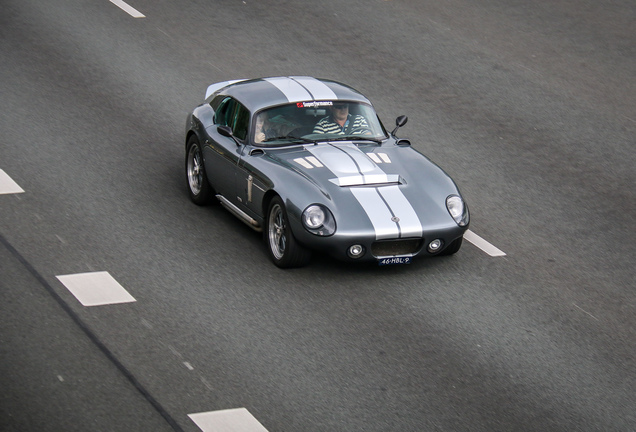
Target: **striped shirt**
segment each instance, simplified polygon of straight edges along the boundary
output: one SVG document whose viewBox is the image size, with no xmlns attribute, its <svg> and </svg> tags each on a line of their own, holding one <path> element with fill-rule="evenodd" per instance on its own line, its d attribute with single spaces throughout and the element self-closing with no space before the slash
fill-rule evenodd
<svg viewBox="0 0 636 432">
<path fill-rule="evenodd" d="M 357 115 L 352 119 L 352 115 L 349 113 L 348 118 L 343 128 L 337 123 L 336 123 L 331 116 L 326 117 L 320 120 L 315 126 L 312 133 L 338 134 L 343 135 L 348 131 L 353 134 L 362 134 L 369 131 L 369 127 L 365 118 L 361 115 Z M 353 122 L 350 127 L 351 120 Z"/>
</svg>

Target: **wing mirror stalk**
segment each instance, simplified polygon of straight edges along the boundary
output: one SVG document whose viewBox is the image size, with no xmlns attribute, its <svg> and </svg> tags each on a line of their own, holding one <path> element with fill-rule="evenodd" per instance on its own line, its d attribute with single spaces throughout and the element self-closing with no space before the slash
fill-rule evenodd
<svg viewBox="0 0 636 432">
<path fill-rule="evenodd" d="M 234 137 L 232 129 L 229 126 L 225 125 L 221 125 L 217 127 L 217 129 L 218 133 L 223 136 L 230 138 L 235 142 L 237 146 L 240 146 L 240 144 L 236 138 Z"/>
</svg>

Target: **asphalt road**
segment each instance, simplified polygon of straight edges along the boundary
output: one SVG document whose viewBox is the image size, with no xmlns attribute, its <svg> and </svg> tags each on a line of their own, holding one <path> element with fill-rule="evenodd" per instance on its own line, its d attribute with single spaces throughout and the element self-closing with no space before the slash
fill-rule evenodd
<svg viewBox="0 0 636 432">
<path fill-rule="evenodd" d="M 1 0 L 0 23 L 0 188 L 17 185 L 24 193 L 0 193 L 0 431 L 425 431 L 586 431 L 636 431 L 636 232 L 636 6 L 632 0 L 511 1 L 507 0 L 261 2 L 257 1 L 135 0 L 127 3 L 143 15 L 107 0 Z M 309 267 L 283 272 L 268 262 L 259 236 L 218 206 L 199 208 L 188 201 L 183 174 L 185 116 L 202 99 L 207 85 L 221 80 L 276 75 L 311 75 L 349 83 L 370 97 L 388 129 L 400 113 L 410 117 L 400 133 L 454 177 L 472 209 L 471 231 L 506 254 L 494 258 L 468 241 L 455 256 L 414 262 L 402 267 L 349 266 L 318 256 Z M 105 273 L 136 301 L 85 307 L 58 276 Z"/>
</svg>

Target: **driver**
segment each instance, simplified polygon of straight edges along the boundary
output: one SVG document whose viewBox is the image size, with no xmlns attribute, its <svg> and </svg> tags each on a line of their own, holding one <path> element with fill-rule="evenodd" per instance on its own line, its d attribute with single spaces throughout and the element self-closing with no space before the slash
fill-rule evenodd
<svg viewBox="0 0 636 432">
<path fill-rule="evenodd" d="M 332 105 L 330 115 L 321 119 L 315 126 L 312 133 L 347 134 L 357 134 L 370 133 L 368 124 L 365 118 L 361 115 L 354 115 L 349 114 L 349 106 L 347 103 L 337 102 Z"/>
</svg>

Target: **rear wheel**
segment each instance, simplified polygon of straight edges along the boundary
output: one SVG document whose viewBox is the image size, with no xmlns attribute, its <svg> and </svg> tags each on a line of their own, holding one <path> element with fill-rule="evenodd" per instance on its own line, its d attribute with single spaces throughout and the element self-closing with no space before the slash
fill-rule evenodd
<svg viewBox="0 0 636 432">
<path fill-rule="evenodd" d="M 292 234 L 286 210 L 283 201 L 278 197 L 274 197 L 270 203 L 267 215 L 266 228 L 264 231 L 264 239 L 267 246 L 267 250 L 268 254 L 276 266 L 283 268 L 301 267 L 309 263 L 311 255 L 309 251 L 298 243 Z"/>
<path fill-rule="evenodd" d="M 196 136 L 192 135 L 188 141 L 186 148 L 186 154 L 185 167 L 188 189 L 191 200 L 198 205 L 205 205 L 210 203 L 214 196 L 213 190 L 208 181 L 204 166 L 201 147 Z"/>
</svg>

